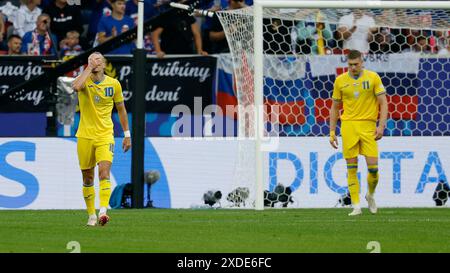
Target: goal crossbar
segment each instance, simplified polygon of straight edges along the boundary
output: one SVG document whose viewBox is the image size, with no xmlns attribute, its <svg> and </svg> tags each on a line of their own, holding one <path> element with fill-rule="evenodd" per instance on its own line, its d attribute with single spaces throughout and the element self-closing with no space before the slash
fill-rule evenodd
<svg viewBox="0 0 450 273">
<path fill-rule="evenodd" d="M 450 9 L 450 1 L 341 1 L 300 1 L 296 0 L 292 1 L 266 0 L 254 0 L 254 7 L 260 6 L 270 8 L 328 8 L 332 9 L 351 8 L 371 9 L 375 8 L 394 9 Z"/>
</svg>

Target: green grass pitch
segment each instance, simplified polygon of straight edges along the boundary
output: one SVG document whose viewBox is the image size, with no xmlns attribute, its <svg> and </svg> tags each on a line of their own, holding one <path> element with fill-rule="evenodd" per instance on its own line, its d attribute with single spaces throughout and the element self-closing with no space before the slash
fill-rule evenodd
<svg viewBox="0 0 450 273">
<path fill-rule="evenodd" d="M 213 210 L 185 210 L 163 209 L 125 210 L 110 210 L 111 222 L 105 227 L 84 227 L 87 220 L 85 211 L 77 210 L 50 210 L 0 211 L 0 252 L 70 252 L 66 245 L 71 241 L 79 242 L 82 252 L 153 252 L 240 253 L 250 252 L 265 253 L 290 252 L 357 252 L 368 253 L 367 244 L 371 241 L 380 242 L 381 252 L 450 252 L 450 212 L 449 208 L 405 209 L 381 208 L 377 215 L 371 215 L 366 208 L 363 215 L 356 218 L 347 217 L 348 209 L 271 209 L 262 211 L 221 209 Z"/>
</svg>

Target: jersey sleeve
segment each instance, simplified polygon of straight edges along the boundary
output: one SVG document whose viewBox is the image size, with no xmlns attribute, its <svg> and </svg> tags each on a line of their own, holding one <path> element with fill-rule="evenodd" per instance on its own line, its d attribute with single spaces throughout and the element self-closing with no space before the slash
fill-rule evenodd
<svg viewBox="0 0 450 273">
<path fill-rule="evenodd" d="M 374 93 L 377 97 L 378 96 L 386 93 L 386 91 L 381 79 L 381 77 L 377 74 L 375 74 L 374 79 Z"/>
<path fill-rule="evenodd" d="M 114 89 L 114 94 L 113 99 L 114 103 L 116 103 L 123 102 L 124 100 L 123 96 L 122 89 L 120 82 L 116 80 L 115 82 Z"/>
<path fill-rule="evenodd" d="M 88 87 L 91 83 L 92 85 L 92 81 L 89 76 L 84 83 L 83 87 L 78 90 L 78 92 L 89 92 Z"/>
<path fill-rule="evenodd" d="M 339 82 L 340 82 L 337 78 L 334 83 L 334 87 L 333 91 L 332 98 L 334 101 L 342 101 L 342 93 L 341 91 Z"/>
</svg>

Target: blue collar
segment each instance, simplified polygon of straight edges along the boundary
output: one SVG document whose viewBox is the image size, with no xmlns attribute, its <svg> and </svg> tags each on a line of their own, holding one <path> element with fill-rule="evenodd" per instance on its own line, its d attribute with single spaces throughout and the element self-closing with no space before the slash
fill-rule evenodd
<svg viewBox="0 0 450 273">
<path fill-rule="evenodd" d="M 92 81 L 97 85 L 98 85 L 102 82 L 103 82 L 104 79 L 105 80 L 106 77 L 104 77 L 104 78 L 102 81 L 95 81 L 96 82 Z"/>
<path fill-rule="evenodd" d="M 354 77 L 356 76 L 354 76 L 349 72 L 348 71 L 349 76 L 355 80 L 357 80 L 363 75 L 364 71 L 364 69 L 363 69 L 358 76 Z"/>
</svg>

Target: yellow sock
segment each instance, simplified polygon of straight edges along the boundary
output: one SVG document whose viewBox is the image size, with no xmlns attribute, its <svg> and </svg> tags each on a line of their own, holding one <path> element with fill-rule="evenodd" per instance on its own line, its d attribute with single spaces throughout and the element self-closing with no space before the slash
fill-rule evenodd
<svg viewBox="0 0 450 273">
<path fill-rule="evenodd" d="M 367 178 L 368 184 L 368 188 L 369 194 L 373 195 L 375 192 L 376 187 L 378 183 L 379 178 L 378 169 L 378 165 L 369 165 L 368 168 L 368 174 Z"/>
<path fill-rule="evenodd" d="M 95 190 L 93 185 L 89 186 L 87 186 L 83 185 L 83 196 L 85 201 L 88 214 L 89 215 L 94 215 L 95 213 Z"/>
<path fill-rule="evenodd" d="M 357 163 L 349 163 L 351 164 L 347 164 L 347 168 L 348 178 L 347 177 L 348 183 L 348 187 L 351 198 L 352 204 L 355 205 L 359 205 L 360 202 L 359 197 L 359 192 L 360 190 L 359 183 L 357 175 Z"/>
<path fill-rule="evenodd" d="M 111 183 L 109 179 L 104 179 L 100 181 L 100 207 L 108 208 L 106 207 L 108 207 L 111 194 Z"/>
</svg>

